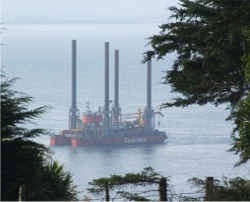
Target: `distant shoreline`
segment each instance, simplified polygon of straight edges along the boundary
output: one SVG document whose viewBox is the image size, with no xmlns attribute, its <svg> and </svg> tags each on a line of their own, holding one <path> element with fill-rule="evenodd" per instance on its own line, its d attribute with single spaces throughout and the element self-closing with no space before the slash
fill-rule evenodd
<svg viewBox="0 0 250 202">
<path fill-rule="evenodd" d="M 89 24 L 87 25 L 94 24 L 128 24 L 158 24 L 160 25 L 164 23 L 162 22 L 158 22 L 154 21 L 150 22 L 140 21 L 116 21 L 118 22 L 110 21 L 102 21 L 104 22 L 98 21 L 81 21 L 67 22 L 63 22 L 57 21 L 59 22 L 54 21 L 52 22 L 5 22 L 7 23 L 3 22 L 2 21 L 1 26 L 8 25 L 70 25 L 85 24 Z"/>
</svg>

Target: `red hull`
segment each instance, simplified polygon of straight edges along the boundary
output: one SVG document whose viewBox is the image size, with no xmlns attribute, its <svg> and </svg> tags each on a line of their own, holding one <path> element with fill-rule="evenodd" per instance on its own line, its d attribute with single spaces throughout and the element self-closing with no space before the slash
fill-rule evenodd
<svg viewBox="0 0 250 202">
<path fill-rule="evenodd" d="M 131 144 L 150 143 L 162 143 L 168 138 L 165 136 L 161 135 L 157 136 L 153 135 L 149 135 L 147 136 L 128 137 L 109 137 L 97 139 L 97 138 L 90 139 L 72 138 L 72 147 L 90 146 L 99 145 L 112 145 Z"/>
<path fill-rule="evenodd" d="M 82 147 L 86 146 L 105 145 L 113 145 L 130 144 L 151 143 L 162 143 L 167 139 L 167 135 L 148 135 L 142 136 L 144 135 L 129 137 L 111 137 L 95 138 L 97 137 L 89 138 L 75 138 L 67 137 L 59 135 L 55 135 L 57 136 L 50 137 L 50 146 L 63 146 Z"/>
<path fill-rule="evenodd" d="M 67 137 L 60 135 L 55 135 L 57 136 L 50 137 L 50 146 L 71 146 L 71 137 Z"/>
</svg>

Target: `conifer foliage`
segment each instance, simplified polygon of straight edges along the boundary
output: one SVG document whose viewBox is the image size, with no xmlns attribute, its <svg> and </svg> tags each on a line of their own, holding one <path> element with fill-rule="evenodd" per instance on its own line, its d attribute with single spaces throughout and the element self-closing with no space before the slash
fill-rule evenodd
<svg viewBox="0 0 250 202">
<path fill-rule="evenodd" d="M 244 83 L 244 71 L 241 58 L 243 55 L 243 44 L 244 39 L 243 28 L 248 27 L 250 18 L 250 1 L 236 1 L 198 0 L 193 1 L 187 0 L 180 0 L 182 6 L 178 7 L 170 7 L 172 13 L 171 17 L 175 21 L 160 26 L 161 30 L 160 34 L 150 37 L 150 43 L 154 50 L 147 52 L 146 59 L 155 55 L 161 58 L 167 54 L 172 52 L 176 52 L 178 56 L 173 65 L 172 70 L 167 72 L 166 78 L 165 82 L 171 85 L 174 91 L 182 93 L 183 97 L 176 98 L 173 103 L 166 103 L 165 106 L 186 106 L 192 104 L 205 104 L 209 102 L 217 105 L 228 101 L 233 107 L 249 89 L 249 84 Z"/>
<path fill-rule="evenodd" d="M 105 200 L 108 201 L 112 199 L 111 201 L 124 199 L 128 201 L 151 201 L 150 196 L 151 194 L 159 191 L 158 187 L 154 185 L 159 185 L 162 178 L 164 177 L 157 173 L 152 167 L 145 167 L 142 172 L 138 173 L 128 173 L 123 176 L 119 175 L 111 175 L 111 177 L 103 177 L 98 179 L 94 179 L 93 181 L 88 183 L 93 187 L 87 189 L 93 195 L 105 195 Z M 160 192 L 160 196 L 164 191 L 167 192 L 167 189 Z M 170 179 L 165 178 L 163 180 L 168 181 Z M 135 189 L 140 186 L 140 189 Z M 159 194 L 157 193 L 156 197 Z M 167 200 L 167 194 L 166 198 Z"/>
<path fill-rule="evenodd" d="M 173 91 L 182 94 L 171 102 L 163 104 L 162 107 L 172 107 L 170 106 L 184 107 L 193 104 L 203 105 L 209 103 L 216 105 L 216 106 L 225 103 L 233 113 L 232 119 L 236 121 L 236 132 L 241 133 L 240 138 L 234 138 L 235 143 L 232 150 L 241 156 L 240 163 L 246 162 L 250 157 L 250 149 L 249 130 L 245 134 L 245 128 L 242 132 L 243 127 L 239 127 L 240 116 L 249 109 L 248 100 L 245 96 L 249 96 L 250 82 L 247 78 L 247 68 L 249 64 L 249 55 L 250 51 L 249 42 L 249 34 L 246 39 L 246 33 L 250 26 L 250 1 L 246 0 L 223 1 L 213 0 L 180 0 L 179 6 L 170 7 L 171 14 L 171 22 L 161 25 L 161 32 L 149 38 L 153 50 L 145 53 L 145 60 L 155 56 L 159 59 L 172 52 L 176 53 L 177 57 L 172 66 L 172 69 L 166 72 L 164 83 L 171 85 Z M 242 142 L 241 138 L 248 141 L 247 145 Z M 245 123 L 249 123 L 249 116 L 244 116 L 248 119 Z M 243 154 L 245 151 L 249 155 Z M 234 114 L 235 107 L 237 108 Z M 245 100 L 242 104 L 243 99 Z"/>
<path fill-rule="evenodd" d="M 232 138 L 234 141 L 233 146 L 231 150 L 240 155 L 240 159 L 236 165 L 240 165 L 247 162 L 250 158 L 250 96 L 249 91 L 247 94 L 242 97 L 242 98 L 237 104 L 235 108 L 232 112 L 229 118 L 229 120 L 234 120 L 234 122 L 236 126 L 232 134 Z M 246 29 L 248 30 L 245 30 L 245 53 L 242 58 L 244 70 L 245 72 L 245 76 L 244 78 L 246 83 L 250 83 L 250 29 Z"/>
<path fill-rule="evenodd" d="M 27 123 L 32 123 L 35 118 L 39 118 L 42 114 L 48 111 L 49 107 L 45 106 L 37 108 L 33 110 L 28 110 L 28 104 L 32 101 L 31 97 L 12 89 L 12 85 L 18 79 L 7 79 L 3 72 L 1 75 L 1 200 L 5 201 L 10 200 L 15 202 L 18 198 L 18 190 L 21 185 L 26 185 L 26 200 L 31 200 L 35 201 L 42 200 L 72 200 L 76 199 L 76 192 L 72 183 L 71 175 L 63 170 L 63 167 L 56 162 L 50 162 L 46 156 L 48 150 L 45 146 L 34 141 L 32 138 L 45 134 L 46 130 L 38 128 L 34 129 L 28 129 L 24 127 Z"/>
</svg>

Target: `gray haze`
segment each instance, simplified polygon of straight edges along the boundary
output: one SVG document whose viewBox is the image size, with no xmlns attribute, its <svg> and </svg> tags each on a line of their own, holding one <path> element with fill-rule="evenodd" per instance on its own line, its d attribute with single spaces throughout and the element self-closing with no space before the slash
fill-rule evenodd
<svg viewBox="0 0 250 202">
<path fill-rule="evenodd" d="M 1 21 L 6 24 L 17 23 L 162 23 L 167 21 L 169 14 L 167 7 L 177 5 L 178 0 L 106 0 L 1 0 Z"/>
</svg>

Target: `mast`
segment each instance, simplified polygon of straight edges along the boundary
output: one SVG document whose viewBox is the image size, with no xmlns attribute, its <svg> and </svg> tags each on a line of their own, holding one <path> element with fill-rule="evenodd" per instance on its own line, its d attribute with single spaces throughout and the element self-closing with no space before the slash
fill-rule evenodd
<svg viewBox="0 0 250 202">
<path fill-rule="evenodd" d="M 147 63 L 147 105 L 145 109 L 145 131 L 147 132 L 151 132 L 153 128 L 152 125 L 152 120 L 154 112 L 151 105 L 152 101 L 152 67 L 151 69 L 152 64 L 151 60 L 148 60 Z"/>
<path fill-rule="evenodd" d="M 110 123 L 109 116 L 109 42 L 105 42 L 105 74 L 104 83 L 105 88 L 104 103 L 104 116 L 103 127 L 103 131 L 104 135 L 108 135 L 109 127 Z"/>
<path fill-rule="evenodd" d="M 79 111 L 76 104 L 77 100 L 77 64 L 77 42 L 76 40 L 72 40 L 72 99 L 71 106 L 69 112 L 69 129 L 73 129 L 78 127 Z"/>
<path fill-rule="evenodd" d="M 152 98 L 151 93 L 152 89 L 151 85 L 152 87 L 152 63 L 150 59 L 148 62 L 147 60 L 147 109 L 151 109 L 152 108 L 151 104 Z"/>
<path fill-rule="evenodd" d="M 114 127 L 117 128 L 119 127 L 119 119 L 121 108 L 120 110 L 119 103 L 119 50 L 115 50 L 115 69 L 114 76 L 115 74 L 114 91 L 114 105 L 113 109 L 114 121 Z"/>
</svg>

